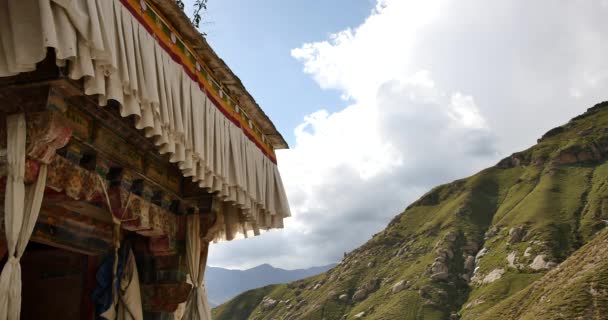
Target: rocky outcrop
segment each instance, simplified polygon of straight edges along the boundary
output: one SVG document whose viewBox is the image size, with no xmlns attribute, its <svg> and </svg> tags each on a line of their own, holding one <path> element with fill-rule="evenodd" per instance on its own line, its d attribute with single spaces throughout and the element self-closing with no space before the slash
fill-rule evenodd
<svg viewBox="0 0 608 320">
<path fill-rule="evenodd" d="M 381 282 L 379 278 L 373 278 L 367 282 L 362 286 L 358 289 L 356 291 L 352 297 L 353 301 L 359 302 L 365 300 L 368 296 L 370 294 L 376 291 L 379 287 Z"/>
<path fill-rule="evenodd" d="M 475 257 L 471 255 L 466 255 L 468 256 L 464 257 L 464 268 L 467 272 L 471 273 L 474 271 L 475 267 Z"/>
<path fill-rule="evenodd" d="M 523 226 L 518 226 L 520 227 L 515 227 L 510 229 L 508 234 L 509 238 L 508 242 L 509 244 L 513 244 L 521 242 L 525 232 Z"/>
<path fill-rule="evenodd" d="M 477 264 L 481 258 L 487 254 L 489 250 L 488 249 L 484 247 L 476 254 L 475 259 L 475 263 Z"/>
<path fill-rule="evenodd" d="M 517 251 L 513 251 L 507 256 L 506 260 L 507 259 L 508 266 L 514 268 L 517 266 L 515 265 L 517 256 Z"/>
<path fill-rule="evenodd" d="M 533 261 L 529 266 L 531 269 L 536 270 L 544 270 L 551 269 L 557 266 L 557 263 L 556 263 L 552 261 L 545 261 L 546 255 L 542 254 L 536 256 Z"/>
<path fill-rule="evenodd" d="M 277 305 L 278 301 L 269 297 L 264 297 L 264 298 L 261 303 L 261 305 L 262 309 L 267 310 L 273 309 L 276 305 Z"/>
<path fill-rule="evenodd" d="M 352 300 L 358 302 L 365 300 L 367 298 L 368 294 L 368 292 L 364 289 L 358 289 L 353 295 Z"/>
<path fill-rule="evenodd" d="M 436 244 L 436 252 L 437 256 L 434 261 L 430 266 L 429 271 L 431 279 L 435 281 L 443 281 L 447 280 L 450 276 L 450 269 L 449 267 L 450 263 L 454 257 L 455 246 L 455 242 L 458 236 L 455 232 L 448 232 L 443 239 Z"/>
<path fill-rule="evenodd" d="M 405 280 L 401 280 L 393 285 L 391 289 L 391 292 L 394 294 L 398 293 L 410 287 L 410 282 Z"/>
<path fill-rule="evenodd" d="M 472 280 L 472 282 L 479 284 L 487 284 L 491 283 L 500 279 L 505 272 L 506 271 L 502 268 L 498 268 L 493 270 L 482 278 L 481 275 L 476 275 Z"/>
<path fill-rule="evenodd" d="M 447 265 L 446 262 L 440 260 L 436 260 L 431 266 L 431 279 L 436 280 L 446 280 L 449 276 L 449 270 Z"/>
<path fill-rule="evenodd" d="M 541 138 L 536 141 L 539 142 L 540 142 L 546 139 L 557 135 L 562 133 L 566 130 L 564 126 L 560 126 L 552 129 L 546 132 Z"/>
<path fill-rule="evenodd" d="M 583 162 L 598 161 L 602 159 L 602 156 L 597 149 L 580 150 L 579 148 L 571 148 L 566 150 L 561 151 L 555 159 L 557 164 L 561 165 L 565 165 Z"/>
<path fill-rule="evenodd" d="M 487 230 L 484 235 L 484 240 L 488 240 L 488 239 L 492 238 L 497 235 L 500 229 L 498 227 L 494 226 L 495 227 L 492 227 L 488 230 Z"/>
</svg>

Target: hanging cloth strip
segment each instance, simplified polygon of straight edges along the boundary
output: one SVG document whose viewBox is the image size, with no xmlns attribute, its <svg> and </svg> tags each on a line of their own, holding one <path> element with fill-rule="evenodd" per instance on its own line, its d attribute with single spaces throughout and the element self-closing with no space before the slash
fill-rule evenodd
<svg viewBox="0 0 608 320">
<path fill-rule="evenodd" d="M 193 287 L 187 299 L 183 320 L 211 320 L 211 314 L 210 307 L 208 303 L 206 289 L 204 283 L 204 276 L 208 253 L 208 247 L 209 243 L 201 241 L 200 224 L 200 214 L 192 214 L 187 217 L 186 252 L 188 270 Z"/>
<path fill-rule="evenodd" d="M 20 261 L 34 228 L 41 207 L 47 175 L 47 167 L 46 163 L 41 163 L 37 179 L 33 185 L 25 186 L 24 181 L 26 150 L 26 122 L 24 114 L 7 116 L 7 155 L 8 167 L 4 209 L 5 217 L 5 230 L 9 256 L 8 261 L 4 266 L 0 278 L 0 320 L 20 320 L 21 294 L 22 286 Z"/>
<path fill-rule="evenodd" d="M 102 177 L 98 175 L 99 182 L 104 193 L 106 204 L 111 215 L 113 223 L 113 233 L 114 255 L 112 270 L 112 303 L 108 309 L 101 313 L 100 317 L 110 320 L 143 320 L 143 315 L 141 295 L 138 274 L 134 256 L 131 249 L 123 250 L 126 257 L 121 258 L 119 254 L 121 246 L 121 223 L 128 220 L 122 220 L 114 215 L 110 199 L 108 194 L 106 185 Z M 125 206 L 118 211 L 123 215 L 127 213 L 131 200 L 132 193 L 129 193 Z M 123 261 L 122 266 L 122 272 L 119 272 L 119 260 Z"/>
</svg>

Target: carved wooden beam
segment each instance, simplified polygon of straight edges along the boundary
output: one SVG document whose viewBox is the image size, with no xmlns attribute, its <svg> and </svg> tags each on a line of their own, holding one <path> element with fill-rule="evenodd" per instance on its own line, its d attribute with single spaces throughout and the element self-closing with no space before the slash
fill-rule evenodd
<svg viewBox="0 0 608 320">
<path fill-rule="evenodd" d="M 183 253 L 179 254 L 157 256 L 153 249 L 160 239 L 136 237 L 134 244 L 134 251 L 136 256 L 140 278 L 141 286 L 143 308 L 145 312 L 161 313 L 163 312 L 170 313 L 174 312 L 179 304 L 186 301 L 188 295 L 191 289 L 191 285 L 186 282 L 186 258 Z"/>
<path fill-rule="evenodd" d="M 34 241 L 77 252 L 89 255 L 98 255 L 106 253 L 111 246 L 112 242 L 112 224 L 63 208 L 54 206 L 49 208 L 44 207 L 41 211 L 31 238 Z"/>
</svg>

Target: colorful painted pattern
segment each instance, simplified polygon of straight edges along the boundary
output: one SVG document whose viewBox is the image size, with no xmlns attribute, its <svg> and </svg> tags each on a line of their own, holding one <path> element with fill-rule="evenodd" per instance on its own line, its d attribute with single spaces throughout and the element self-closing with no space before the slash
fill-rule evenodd
<svg viewBox="0 0 608 320">
<path fill-rule="evenodd" d="M 196 81 L 218 109 L 237 126 L 241 128 L 244 134 L 261 149 L 263 153 L 276 163 L 276 158 L 273 147 L 258 127 L 245 112 L 241 109 L 236 101 L 227 94 L 220 83 L 215 80 L 210 70 L 200 57 L 196 55 L 192 49 L 188 47 L 175 30 L 160 13 L 154 5 L 144 0 L 120 0 L 123 4 L 154 37 L 162 48 L 169 53 L 173 60 L 180 64 L 193 81 Z"/>
<path fill-rule="evenodd" d="M 108 193 L 112 203 L 114 216 L 123 221 L 122 227 L 127 230 L 134 231 L 141 235 L 148 237 L 156 236 L 167 236 L 173 239 L 177 236 L 178 228 L 177 217 L 168 210 L 147 201 L 141 197 L 128 192 L 129 187 L 121 185 L 109 188 Z M 86 201 L 102 208 L 106 208 L 103 190 L 99 183 L 97 173 L 85 169 L 60 156 L 55 156 L 53 161 L 48 165 L 47 184 L 48 188 L 58 193 L 64 193 L 69 199 Z M 125 213 L 122 208 L 126 208 L 129 202 L 128 209 Z"/>
</svg>

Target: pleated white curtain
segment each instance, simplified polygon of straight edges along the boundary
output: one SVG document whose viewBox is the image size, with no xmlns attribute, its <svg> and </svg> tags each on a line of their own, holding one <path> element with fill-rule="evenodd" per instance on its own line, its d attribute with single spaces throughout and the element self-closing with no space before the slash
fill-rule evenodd
<svg viewBox="0 0 608 320">
<path fill-rule="evenodd" d="M 36 182 L 32 185 L 25 186 L 24 181 L 26 150 L 26 122 L 24 114 L 7 116 L 7 157 L 8 167 L 4 209 L 5 219 L 5 230 L 9 256 L 8 261 L 4 266 L 0 278 L 0 320 L 19 320 L 21 304 L 21 288 L 22 290 L 20 260 L 33 231 L 40 210 L 46 182 L 47 172 L 47 164 L 41 164 Z"/>
<path fill-rule="evenodd" d="M 211 320 L 211 310 L 207 300 L 207 295 L 204 283 L 204 275 L 206 266 L 208 251 L 208 243 L 201 240 L 200 227 L 200 216 L 197 214 L 187 216 L 186 235 L 186 248 L 187 264 L 188 270 L 193 286 L 192 290 L 187 299 L 184 315 L 182 319 L 187 320 Z"/>
<path fill-rule="evenodd" d="M 277 166 L 236 125 L 222 114 L 194 80 L 190 78 L 182 66 L 172 58 L 119 0 L 32 0 L 26 1 L 0 1 L 0 77 L 35 70 L 36 63 L 44 59 L 48 47 L 55 50 L 57 65 L 68 66 L 69 78 L 84 79 L 85 94 L 99 96 L 99 106 L 105 106 L 110 99 L 120 103 L 121 116 L 135 116 L 136 126 L 155 142 L 160 153 L 169 155 L 170 161 L 177 163 L 184 176 L 215 193 L 225 201 L 237 207 L 244 219 L 241 226 L 231 226 L 245 232 L 259 234 L 260 230 L 283 227 L 283 218 L 291 215 Z"/>
</svg>

